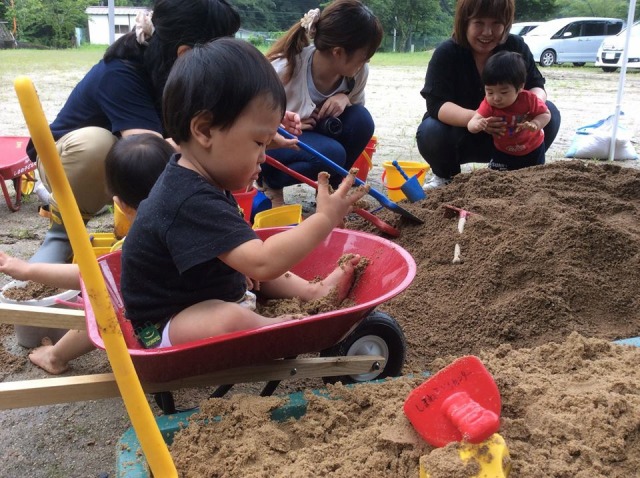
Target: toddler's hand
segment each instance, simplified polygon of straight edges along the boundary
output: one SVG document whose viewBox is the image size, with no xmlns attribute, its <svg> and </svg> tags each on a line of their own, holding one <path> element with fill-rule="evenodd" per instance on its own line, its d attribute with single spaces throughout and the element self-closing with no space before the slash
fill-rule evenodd
<svg viewBox="0 0 640 478">
<path fill-rule="evenodd" d="M 299 116 L 297 113 L 286 111 L 282 120 L 281 127 L 293 135 L 298 136 L 302 133 L 303 126 Z M 271 149 L 288 148 L 297 149 L 298 138 L 287 139 L 278 133 L 274 137 L 267 147 L 267 149 Z"/>
<path fill-rule="evenodd" d="M 252 291 L 260 291 L 260 281 L 254 280 L 256 279 L 252 279 L 248 276 L 245 276 L 245 280 L 247 288 L 247 290 Z"/>
<path fill-rule="evenodd" d="M 268 144 L 266 149 L 271 149 L 288 148 L 297 149 L 298 138 L 294 138 L 290 139 L 284 138 L 281 134 L 277 133 L 269 144 Z"/>
<path fill-rule="evenodd" d="M 473 117 L 469 122 L 467 127 L 470 132 L 474 134 L 478 133 L 485 130 L 487 126 L 488 122 L 486 118 L 477 118 Z"/>
<path fill-rule="evenodd" d="M 336 226 L 340 224 L 346 214 L 350 212 L 354 204 L 367 194 L 370 188 L 368 185 L 362 186 L 352 189 L 355 179 L 357 170 L 352 169 L 335 192 L 329 193 L 329 174 L 325 172 L 321 172 L 318 176 L 318 192 L 317 199 L 316 214 L 321 214 L 327 216 L 331 222 Z"/>
<path fill-rule="evenodd" d="M 27 262 L 8 255 L 0 251 L 0 272 L 10 276 L 11 277 L 18 280 L 30 280 L 27 276 L 28 272 L 29 263 Z"/>
<path fill-rule="evenodd" d="M 516 133 L 521 131 L 525 129 L 534 132 L 538 130 L 539 129 L 537 124 L 533 122 L 527 121 L 525 121 L 525 122 L 517 124 L 516 129 Z"/>
</svg>

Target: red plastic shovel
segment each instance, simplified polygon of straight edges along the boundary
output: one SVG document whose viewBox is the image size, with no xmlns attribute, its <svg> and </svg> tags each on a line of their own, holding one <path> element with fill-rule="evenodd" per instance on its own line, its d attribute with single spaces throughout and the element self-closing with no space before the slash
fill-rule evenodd
<svg viewBox="0 0 640 478">
<path fill-rule="evenodd" d="M 410 393 L 404 404 L 405 414 L 421 437 L 434 447 L 441 447 L 455 441 L 463 441 L 476 444 L 484 441 L 499 429 L 501 402 L 499 391 L 493 378 L 478 358 L 474 356 L 464 356 L 440 371 Z"/>
</svg>

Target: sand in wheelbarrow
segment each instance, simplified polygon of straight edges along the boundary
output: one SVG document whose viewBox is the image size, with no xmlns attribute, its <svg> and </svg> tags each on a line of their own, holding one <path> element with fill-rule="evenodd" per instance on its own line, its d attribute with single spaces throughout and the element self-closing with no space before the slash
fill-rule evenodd
<svg viewBox="0 0 640 478">
<path fill-rule="evenodd" d="M 341 300 L 337 290 L 334 286 L 325 297 L 320 298 L 306 302 L 297 297 L 286 299 L 273 299 L 264 301 L 257 304 L 256 312 L 267 317 L 274 317 L 287 315 L 303 317 L 346 308 L 354 305 L 354 301 L 348 296 Z M 357 285 L 359 280 L 369 263 L 369 258 L 362 257 L 354 269 L 354 276 L 351 290 Z M 336 266 L 341 266 L 347 261 L 351 260 L 354 256 L 353 254 L 344 254 L 337 262 Z M 310 282 L 315 283 L 323 281 L 323 277 L 315 277 Z"/>
<path fill-rule="evenodd" d="M 441 358 L 475 354 L 484 359 L 503 396 L 503 431 L 514 461 L 514 476 L 634 477 L 640 464 L 640 354 L 636 348 L 610 345 L 611 340 L 640 335 L 639 285 L 640 281 L 640 171 L 611 164 L 570 161 L 506 173 L 483 170 L 457 176 L 450 185 L 430 192 L 427 200 L 402 206 L 426 221 L 422 225 L 406 222 L 387 210 L 376 213 L 403 231 L 394 241 L 412 253 L 419 268 L 415 279 L 406 291 L 378 308 L 400 321 L 409 343 L 404 373 L 434 372 L 447 363 Z M 233 400 L 248 400 L 258 422 L 252 422 L 237 401 L 211 407 L 233 406 L 234 428 L 219 442 L 201 427 L 188 427 L 172 450 L 186 477 L 191 475 L 188 466 L 201 466 L 213 470 L 228 470 L 228 476 L 295 476 L 305 474 L 332 476 L 417 476 L 417 457 L 422 451 L 407 431 L 401 405 L 410 389 L 422 380 L 406 379 L 362 386 L 349 391 L 338 388 L 341 399 L 319 404 L 322 412 L 294 425 L 295 433 L 280 431 L 259 412 L 257 396 Z M 460 235 L 456 219 L 444 217 L 443 203 L 473 211 Z M 367 223 L 353 220 L 347 226 L 376 233 Z M 462 264 L 452 264 L 455 243 L 461 244 Z M 465 478 L 456 472 L 432 476 Z M 224 410 L 214 408 L 213 416 Z M 204 451 L 211 446 L 218 452 Z"/>
</svg>

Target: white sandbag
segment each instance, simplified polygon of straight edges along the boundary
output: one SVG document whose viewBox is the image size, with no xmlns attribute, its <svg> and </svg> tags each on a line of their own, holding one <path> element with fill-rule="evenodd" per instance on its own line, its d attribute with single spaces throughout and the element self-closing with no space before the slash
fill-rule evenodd
<svg viewBox="0 0 640 478">
<path fill-rule="evenodd" d="M 593 124 L 584 126 L 577 129 L 572 142 L 565 156 L 569 158 L 600 159 L 608 159 L 610 149 L 613 125 L 613 115 L 612 115 Z M 631 135 L 628 130 L 618 125 L 616 136 L 616 141 L 614 155 L 614 160 L 629 160 L 638 159 L 638 155 L 631 141 Z"/>
</svg>

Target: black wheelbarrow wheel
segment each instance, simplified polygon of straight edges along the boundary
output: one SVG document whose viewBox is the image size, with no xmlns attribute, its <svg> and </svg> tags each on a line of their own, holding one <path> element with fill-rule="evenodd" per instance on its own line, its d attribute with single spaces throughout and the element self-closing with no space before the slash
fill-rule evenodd
<svg viewBox="0 0 640 478">
<path fill-rule="evenodd" d="M 406 340 L 402 329 L 395 319 L 386 314 L 379 311 L 374 311 L 361 321 L 358 325 L 350 334 L 337 344 L 320 352 L 320 357 L 367 355 L 379 355 L 385 357 L 386 363 L 383 369 L 364 374 L 323 377 L 324 383 L 336 383 L 351 384 L 400 375 L 406 357 Z"/>
</svg>

